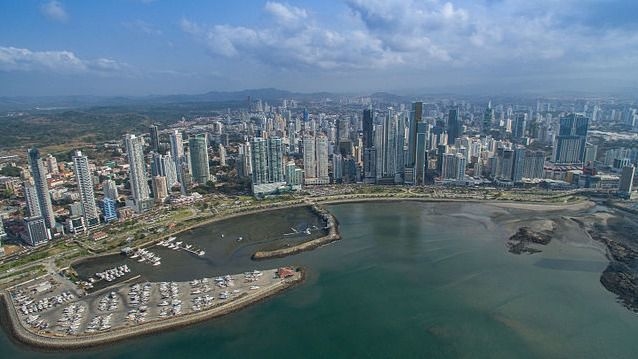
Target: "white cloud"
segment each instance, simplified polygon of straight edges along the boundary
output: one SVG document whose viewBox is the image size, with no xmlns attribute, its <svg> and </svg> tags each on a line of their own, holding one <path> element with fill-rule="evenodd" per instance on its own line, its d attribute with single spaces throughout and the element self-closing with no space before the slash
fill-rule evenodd
<svg viewBox="0 0 638 359">
<path fill-rule="evenodd" d="M 59 1 L 53 0 L 39 6 L 42 14 L 51 20 L 64 23 L 64 22 L 68 21 L 69 17 L 62 4 Z"/>
<path fill-rule="evenodd" d="M 76 56 L 73 52 L 67 51 L 33 51 L 24 48 L 6 47 L 0 46 L 0 71 L 8 72 L 17 71 L 27 71 L 50 72 L 65 74 L 80 74 L 84 73 L 103 74 L 119 74 L 128 73 L 132 70 L 129 65 L 110 59 L 105 58 L 91 59 L 82 59 Z"/>
<path fill-rule="evenodd" d="M 638 58 L 638 35 L 631 29 L 617 29 L 593 28 L 585 21 L 574 21 L 576 0 L 541 0 L 534 2 L 519 0 L 476 1 L 428 0 L 344 0 L 347 12 L 326 23 L 313 12 L 283 3 L 268 1 L 262 10 L 270 17 L 261 26 L 234 26 L 222 24 L 199 24 L 183 18 L 180 24 L 183 31 L 205 44 L 212 57 L 230 58 L 230 62 L 256 62 L 278 70 L 316 70 L 320 73 L 346 72 L 353 70 L 368 70 L 405 73 L 411 71 L 429 72 L 440 77 L 440 73 L 462 70 L 466 73 L 492 71 L 503 75 L 571 71 L 581 68 L 603 68 L 611 53 L 622 53 L 625 60 Z M 624 62 L 624 68 L 631 69 L 631 62 Z"/>
<path fill-rule="evenodd" d="M 308 12 L 304 9 L 275 2 L 268 1 L 265 5 L 264 10 L 273 16 L 278 23 L 284 26 L 297 26 L 299 25 L 308 18 Z"/>
<path fill-rule="evenodd" d="M 149 35 L 162 35 L 162 31 L 151 24 L 142 20 L 138 19 L 133 21 L 123 23 L 124 27 L 139 32 Z"/>
</svg>

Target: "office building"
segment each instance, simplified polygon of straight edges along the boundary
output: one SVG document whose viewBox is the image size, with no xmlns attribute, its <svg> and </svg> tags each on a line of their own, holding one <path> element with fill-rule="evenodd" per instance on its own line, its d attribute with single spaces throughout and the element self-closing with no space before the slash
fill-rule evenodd
<svg viewBox="0 0 638 359">
<path fill-rule="evenodd" d="M 47 243 L 51 236 L 50 230 L 47 226 L 46 221 L 41 215 L 36 217 L 28 217 L 24 219 L 25 226 L 25 230 L 26 238 L 23 238 L 32 246 L 36 246 Z"/>
</svg>

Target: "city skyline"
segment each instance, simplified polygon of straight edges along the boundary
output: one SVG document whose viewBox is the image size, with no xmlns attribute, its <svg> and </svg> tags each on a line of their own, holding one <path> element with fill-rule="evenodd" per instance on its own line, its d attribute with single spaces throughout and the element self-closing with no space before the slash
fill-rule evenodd
<svg viewBox="0 0 638 359">
<path fill-rule="evenodd" d="M 331 2 L 304 2 L 246 1 L 236 5 L 197 1 L 181 4 L 162 1 L 123 1 L 115 3 L 88 3 L 77 1 L 27 1 L 4 4 L 0 24 L 0 79 L 4 84 L 0 96 L 41 95 L 133 95 L 194 93 L 272 87 L 302 92 L 328 91 L 347 92 L 369 92 L 385 90 L 396 92 L 519 93 L 564 91 L 587 92 L 636 92 L 637 75 L 633 65 L 638 54 L 638 38 L 635 34 L 636 22 L 632 16 L 638 5 L 629 1 L 576 1 L 526 3 L 515 1 L 403 1 L 371 2 L 346 0 Z"/>
</svg>

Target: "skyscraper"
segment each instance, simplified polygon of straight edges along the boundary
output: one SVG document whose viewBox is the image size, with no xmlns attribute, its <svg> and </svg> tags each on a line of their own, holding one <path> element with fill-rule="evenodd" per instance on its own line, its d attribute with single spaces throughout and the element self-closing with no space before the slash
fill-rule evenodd
<svg viewBox="0 0 638 359">
<path fill-rule="evenodd" d="M 489 134 L 490 131 L 495 118 L 494 113 L 494 111 L 491 104 L 491 101 L 489 101 L 486 109 L 483 116 L 482 131 L 485 134 Z"/>
<path fill-rule="evenodd" d="M 589 119 L 581 115 L 571 114 L 560 119 L 559 133 L 555 140 L 553 158 L 554 163 L 567 164 L 584 164 L 586 143 L 588 129 Z"/>
<path fill-rule="evenodd" d="M 526 151 L 524 165 L 523 174 L 523 178 L 528 178 L 533 179 L 544 178 L 544 170 L 545 154 L 543 150 L 539 151 Z"/>
<path fill-rule="evenodd" d="M 151 172 L 152 176 L 162 176 L 166 177 L 167 187 L 170 191 L 171 188 L 179 183 L 177 175 L 177 171 L 175 167 L 175 163 L 170 155 L 162 155 L 157 153 L 153 153 L 151 165 Z"/>
<path fill-rule="evenodd" d="M 512 181 L 516 183 L 520 183 L 523 177 L 525 168 L 526 150 L 525 146 L 517 146 L 514 150 L 514 160 L 512 172 L 512 178 L 511 176 Z"/>
<path fill-rule="evenodd" d="M 150 145 L 151 151 L 159 151 L 159 135 L 158 126 L 156 125 L 152 125 L 149 127 L 150 137 Z"/>
<path fill-rule="evenodd" d="M 252 168 L 252 181 L 253 195 L 258 196 L 273 193 L 286 184 L 284 177 L 283 158 L 283 146 L 281 138 L 274 138 L 266 139 L 259 137 L 255 137 L 250 143 L 250 152 Z"/>
<path fill-rule="evenodd" d="M 30 217 L 42 216 L 39 204 L 38 196 L 35 187 L 31 178 L 29 178 L 23 182 L 23 190 L 27 208 Z"/>
<path fill-rule="evenodd" d="M 85 225 L 89 228 L 99 225 L 99 215 L 94 193 L 92 176 L 89 170 L 89 164 L 87 156 L 82 155 L 82 151 L 76 151 L 75 155 L 73 158 L 74 170 L 80 196 L 80 201 L 85 222 Z"/>
<path fill-rule="evenodd" d="M 371 109 L 365 109 L 363 112 L 363 119 L 362 123 L 363 131 L 363 144 L 364 148 L 371 148 L 374 146 L 373 127 L 374 129 L 373 117 L 373 113 Z"/>
<path fill-rule="evenodd" d="M 428 158 L 427 157 L 427 140 L 429 136 L 429 124 L 421 122 L 417 124 L 416 151 L 415 161 L 414 168 L 414 185 L 424 185 L 426 176 Z"/>
<path fill-rule="evenodd" d="M 206 134 L 199 134 L 189 138 L 189 150 L 191 167 L 192 181 L 202 185 L 206 184 L 210 179 L 210 173 L 208 151 L 208 143 Z"/>
<path fill-rule="evenodd" d="M 117 187 L 115 181 L 110 179 L 107 179 L 102 183 L 104 196 L 106 198 L 110 198 L 116 200 L 117 200 L 119 194 L 118 193 Z"/>
<path fill-rule="evenodd" d="M 449 145 L 453 145 L 456 139 L 460 136 L 462 131 L 458 113 L 458 107 L 450 109 L 448 118 L 447 129 L 448 134 L 447 143 Z"/>
<path fill-rule="evenodd" d="M 623 196 L 629 197 L 632 191 L 635 172 L 635 168 L 632 164 L 631 166 L 626 166 L 622 169 L 620 182 L 619 187 L 619 191 Z"/>
<path fill-rule="evenodd" d="M 183 195 L 186 194 L 185 173 L 185 166 L 183 144 L 181 131 L 175 129 L 170 136 L 171 152 L 171 156 L 174 163 L 175 168 L 178 182 L 180 183 L 180 190 Z"/>
<path fill-rule="evenodd" d="M 276 137 L 268 139 L 268 174 L 271 181 L 279 183 L 280 182 L 285 182 L 284 170 L 283 155 L 283 142 L 281 138 Z"/>
<path fill-rule="evenodd" d="M 517 113 L 515 117 L 514 123 L 512 127 L 512 137 L 515 139 L 520 139 L 525 136 L 525 132 L 527 123 L 527 114 L 523 113 Z"/>
<path fill-rule="evenodd" d="M 37 206 L 39 214 L 43 217 L 46 227 L 50 229 L 55 228 L 56 224 L 47 182 L 46 174 L 39 150 L 34 147 L 28 151 L 28 156 L 29 164 L 34 182 L 35 196 L 35 205 Z"/>
<path fill-rule="evenodd" d="M 326 136 L 322 134 L 315 136 L 308 135 L 304 136 L 303 142 L 304 176 L 304 184 L 325 184 L 329 183 L 328 162 L 329 164 L 328 141 Z"/>
<path fill-rule="evenodd" d="M 125 145 L 127 153 L 129 165 L 129 180 L 136 211 L 140 213 L 145 211 L 151 207 L 152 203 L 150 199 L 150 191 L 149 189 L 143 150 L 143 139 L 131 134 L 125 136 Z"/>
</svg>

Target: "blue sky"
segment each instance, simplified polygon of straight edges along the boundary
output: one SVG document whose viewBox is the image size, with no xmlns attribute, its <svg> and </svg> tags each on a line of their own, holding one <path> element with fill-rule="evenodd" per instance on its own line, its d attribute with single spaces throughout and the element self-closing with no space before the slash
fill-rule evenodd
<svg viewBox="0 0 638 359">
<path fill-rule="evenodd" d="M 0 96 L 27 95 L 137 95 L 191 93 L 272 87 L 305 92 L 320 91 L 370 93 L 375 91 L 484 93 L 489 94 L 568 91 L 607 92 L 638 88 L 638 1 L 584 0 L 414 0 L 234 1 L 171 1 L 167 0 L 57 1 L 5 0 L 0 2 Z"/>
</svg>

